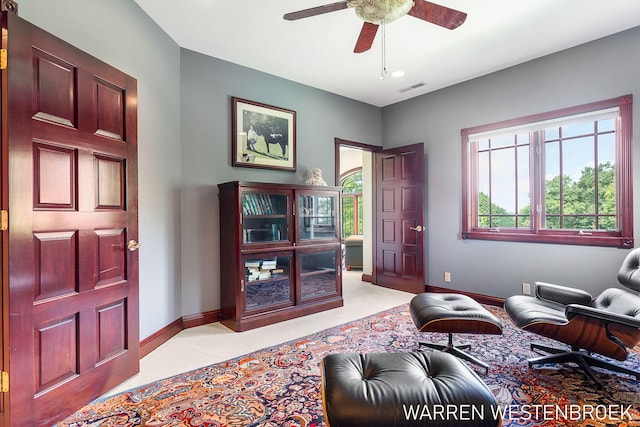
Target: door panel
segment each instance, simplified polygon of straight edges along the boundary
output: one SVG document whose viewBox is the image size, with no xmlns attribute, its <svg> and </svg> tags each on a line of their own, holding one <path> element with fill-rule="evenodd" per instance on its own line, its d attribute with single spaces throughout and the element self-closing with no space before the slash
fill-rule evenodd
<svg viewBox="0 0 640 427">
<path fill-rule="evenodd" d="M 12 125 L 3 136 L 2 147 L 8 151 L 8 165 L 3 170 L 9 194 L 8 275 L 3 282 L 3 291 L 8 287 L 9 311 L 9 373 L 12 380 L 9 395 L 9 419 L 11 426 L 48 426 L 135 374 L 139 367 L 138 304 L 138 255 L 127 249 L 127 241 L 137 239 L 137 97 L 135 80 L 7 12 L 3 14 L 4 47 L 8 49 L 9 67 L 2 77 L 7 86 L 2 115 Z"/>
<path fill-rule="evenodd" d="M 423 292 L 425 284 L 424 263 L 424 235 L 422 231 L 424 203 L 424 152 L 423 143 L 377 152 L 376 172 L 377 214 L 376 271 L 376 284 L 415 293 Z"/>
</svg>

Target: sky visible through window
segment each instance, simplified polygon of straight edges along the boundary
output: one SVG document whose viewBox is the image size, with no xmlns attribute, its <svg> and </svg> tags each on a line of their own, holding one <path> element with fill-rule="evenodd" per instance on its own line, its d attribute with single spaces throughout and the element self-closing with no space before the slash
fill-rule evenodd
<svg viewBox="0 0 640 427">
<path fill-rule="evenodd" d="M 487 194 L 491 194 L 491 202 L 511 213 L 519 212 L 530 205 L 530 133 L 522 133 L 515 135 L 499 136 L 492 138 L 490 143 L 491 151 L 481 151 L 489 149 L 489 139 L 479 140 L 478 177 L 478 191 Z M 585 168 L 597 168 L 596 164 L 615 163 L 615 148 L 614 119 L 604 119 L 596 122 L 591 121 L 560 127 L 548 128 L 544 130 L 544 166 L 545 180 L 550 180 L 560 175 L 561 169 L 563 177 L 568 177 L 574 182 L 579 181 Z"/>
</svg>

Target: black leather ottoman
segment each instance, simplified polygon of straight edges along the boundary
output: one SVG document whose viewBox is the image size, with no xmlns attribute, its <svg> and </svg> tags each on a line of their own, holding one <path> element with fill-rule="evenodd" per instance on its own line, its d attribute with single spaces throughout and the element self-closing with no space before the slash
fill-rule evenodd
<svg viewBox="0 0 640 427">
<path fill-rule="evenodd" d="M 379 427 L 402 426 L 500 426 L 501 420 L 495 398 L 477 374 L 458 359 L 449 354 L 440 352 L 434 353 L 417 351 L 404 353 L 336 354 L 326 356 L 321 363 L 321 390 L 325 421 L 329 427 Z"/>
<path fill-rule="evenodd" d="M 415 325 L 422 332 L 440 332 L 448 334 L 448 345 L 421 342 L 420 345 L 445 351 L 483 367 L 487 372 L 489 366 L 475 357 L 463 351 L 470 345 L 454 346 L 452 333 L 491 334 L 502 335 L 502 326 L 499 320 L 479 303 L 466 295 L 447 293 L 430 293 L 426 292 L 415 296 L 410 303 L 410 312 Z"/>
</svg>

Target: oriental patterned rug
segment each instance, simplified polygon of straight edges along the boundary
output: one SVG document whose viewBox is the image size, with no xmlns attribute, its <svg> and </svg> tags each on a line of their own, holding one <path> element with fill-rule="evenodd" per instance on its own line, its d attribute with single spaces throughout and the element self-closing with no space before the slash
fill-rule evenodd
<svg viewBox="0 0 640 427">
<path fill-rule="evenodd" d="M 120 394 L 93 402 L 57 425 L 59 427 L 128 426 L 283 427 L 325 426 L 319 387 L 320 376 L 319 364 L 323 357 L 332 353 L 359 352 L 399 352 L 416 350 L 417 340 L 437 342 L 446 340 L 445 334 L 422 334 L 416 331 L 406 304 L 390 310 L 272 347 L 129 390 Z M 577 368 L 566 365 L 530 369 L 525 360 L 536 355 L 528 348 L 532 340 L 550 345 L 559 344 L 515 328 L 501 308 L 487 307 L 503 322 L 503 336 L 458 334 L 455 338 L 458 344 L 465 341 L 471 344 L 471 352 L 488 361 L 491 366 L 488 374 L 477 371 L 495 395 L 506 426 L 640 426 L 640 382 L 632 378 L 597 370 L 605 382 L 605 389 L 601 391 Z M 624 365 L 640 371 L 640 358 L 636 349 Z"/>
</svg>

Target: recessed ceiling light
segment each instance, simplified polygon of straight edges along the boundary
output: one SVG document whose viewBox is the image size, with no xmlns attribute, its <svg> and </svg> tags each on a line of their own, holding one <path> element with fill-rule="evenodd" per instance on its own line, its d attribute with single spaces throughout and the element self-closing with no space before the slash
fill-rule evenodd
<svg viewBox="0 0 640 427">
<path fill-rule="evenodd" d="M 395 78 L 403 77 L 405 74 L 405 72 L 401 70 L 398 70 L 391 73 L 391 76 Z"/>
</svg>

